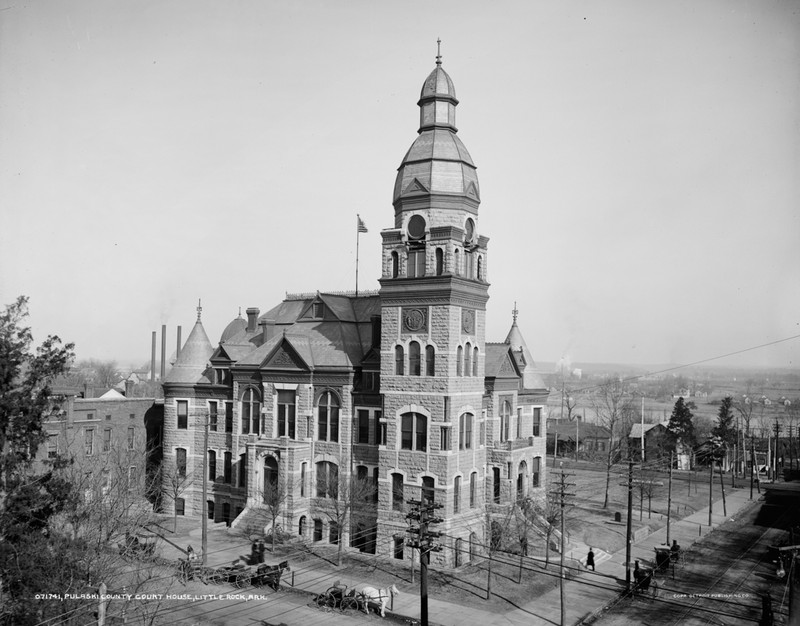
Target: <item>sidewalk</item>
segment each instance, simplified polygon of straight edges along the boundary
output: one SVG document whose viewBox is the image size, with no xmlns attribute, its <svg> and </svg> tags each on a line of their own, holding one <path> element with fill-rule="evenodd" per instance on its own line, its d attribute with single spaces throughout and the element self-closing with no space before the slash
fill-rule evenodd
<svg viewBox="0 0 800 626">
<path fill-rule="evenodd" d="M 452 603 L 428 597 L 429 622 L 443 626 L 463 626 L 471 624 L 486 626 L 529 626 L 537 624 L 560 624 L 561 601 L 558 580 L 554 577 L 552 590 L 518 608 L 500 613 Z M 565 580 L 566 624 L 576 624 L 617 598 L 624 585 L 625 577 L 625 549 L 609 554 L 595 550 L 597 571 L 582 571 L 577 578 Z M 714 502 L 712 520 L 712 525 L 708 527 L 708 508 L 702 509 L 687 517 L 671 524 L 669 540 L 676 539 L 685 550 L 704 538 L 711 530 L 758 501 L 757 495 L 749 501 L 749 488 L 740 488 L 727 493 L 727 516 L 722 516 L 722 501 Z M 208 566 L 227 565 L 238 559 L 245 563 L 250 553 L 250 546 L 245 539 L 229 535 L 224 528 L 209 529 L 209 545 Z M 351 580 L 336 573 L 324 573 L 311 569 L 299 568 L 283 579 L 282 583 L 311 594 L 321 594 L 337 581 L 350 586 L 364 581 Z M 666 543 L 666 529 L 664 528 L 632 544 L 632 559 L 644 563 L 653 561 L 655 547 Z M 420 602 L 418 593 L 402 593 L 395 596 L 391 614 L 400 618 L 420 619 Z M 196 529 L 164 546 L 162 555 L 166 558 L 185 558 L 183 551 L 190 542 L 197 551 L 200 546 L 200 530 Z M 349 624 L 347 616 L 333 612 L 327 615 L 325 624 Z M 267 552 L 267 562 L 273 561 Z"/>
</svg>

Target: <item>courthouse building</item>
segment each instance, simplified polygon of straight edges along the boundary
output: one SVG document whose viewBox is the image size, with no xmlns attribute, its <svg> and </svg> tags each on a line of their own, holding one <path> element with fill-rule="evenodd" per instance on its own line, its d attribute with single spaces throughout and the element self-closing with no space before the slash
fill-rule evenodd
<svg viewBox="0 0 800 626">
<path fill-rule="evenodd" d="M 313 541 L 339 542 L 387 557 L 411 558 L 406 543 L 408 499 L 428 498 L 440 504 L 442 550 L 431 558 L 443 566 L 456 566 L 469 560 L 488 539 L 487 519 L 504 518 L 518 497 L 544 498 L 547 392 L 517 323 L 516 309 L 505 342 L 485 342 L 489 239 L 479 226 L 480 193 L 475 164 L 456 132 L 455 113 L 458 103 L 453 83 L 438 60 L 421 88 L 419 133 L 399 166 L 393 196 L 394 218 L 382 232 L 381 290 L 371 293 L 311 293 L 291 295 L 264 313 L 251 307 L 225 327 L 215 347 L 207 336 L 200 315 L 164 384 L 163 458 L 182 481 L 165 487 L 179 513 L 202 515 L 203 467 L 207 473 L 207 516 L 234 524 L 270 525 L 263 494 L 280 486 L 283 501 L 278 522 L 285 532 Z M 372 513 L 340 528 L 329 514 L 329 501 L 345 495 L 351 476 L 376 487 Z"/>
</svg>

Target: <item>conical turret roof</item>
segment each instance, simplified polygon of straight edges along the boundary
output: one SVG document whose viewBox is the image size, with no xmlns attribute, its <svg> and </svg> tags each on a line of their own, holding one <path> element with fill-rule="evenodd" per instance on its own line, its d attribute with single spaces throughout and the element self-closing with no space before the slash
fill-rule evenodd
<svg viewBox="0 0 800 626">
<path fill-rule="evenodd" d="M 164 379 L 164 384 L 184 384 L 207 383 L 211 382 L 206 373 L 209 367 L 209 359 L 214 351 L 198 314 L 198 318 L 169 374 Z"/>
</svg>

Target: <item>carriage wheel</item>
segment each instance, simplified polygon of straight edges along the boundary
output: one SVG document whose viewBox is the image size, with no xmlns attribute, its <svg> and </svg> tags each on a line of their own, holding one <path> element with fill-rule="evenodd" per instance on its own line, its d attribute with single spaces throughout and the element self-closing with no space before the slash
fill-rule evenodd
<svg viewBox="0 0 800 626">
<path fill-rule="evenodd" d="M 349 597 L 344 597 L 341 601 L 340 608 L 342 611 L 351 610 L 359 610 L 359 601 L 355 597 L 351 596 Z"/>
<path fill-rule="evenodd" d="M 334 596 L 328 592 L 317 595 L 316 602 L 317 606 L 321 608 L 325 607 L 330 608 L 334 608 L 336 604 L 336 601 Z"/>
<path fill-rule="evenodd" d="M 211 569 L 208 573 L 207 578 L 208 583 L 213 584 L 221 584 L 224 580 L 224 574 L 215 569 Z"/>
<path fill-rule="evenodd" d="M 235 581 L 236 586 L 239 588 L 243 588 L 250 584 L 251 577 L 249 572 L 245 572 L 237 575 Z"/>
</svg>

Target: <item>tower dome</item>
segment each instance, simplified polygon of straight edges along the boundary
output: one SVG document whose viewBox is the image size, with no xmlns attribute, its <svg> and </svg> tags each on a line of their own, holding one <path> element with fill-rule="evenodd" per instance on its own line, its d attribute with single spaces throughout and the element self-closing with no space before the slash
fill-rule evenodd
<svg viewBox="0 0 800 626">
<path fill-rule="evenodd" d="M 412 202 L 420 196 L 440 195 L 465 197 L 471 199 L 471 204 L 475 213 L 480 200 L 479 187 L 476 168 L 468 151 L 457 135 L 455 123 L 455 109 L 458 104 L 453 80 L 441 66 L 441 55 L 437 54 L 435 67 L 423 84 L 418 105 L 420 109 L 420 122 L 419 135 L 404 157 L 398 169 L 393 196 L 396 211 L 400 212 L 406 199 Z"/>
<path fill-rule="evenodd" d="M 241 309 L 238 316 L 238 317 L 234 319 L 227 325 L 222 334 L 219 341 L 220 343 L 224 343 L 247 328 L 247 322 L 241 317 Z"/>
</svg>

